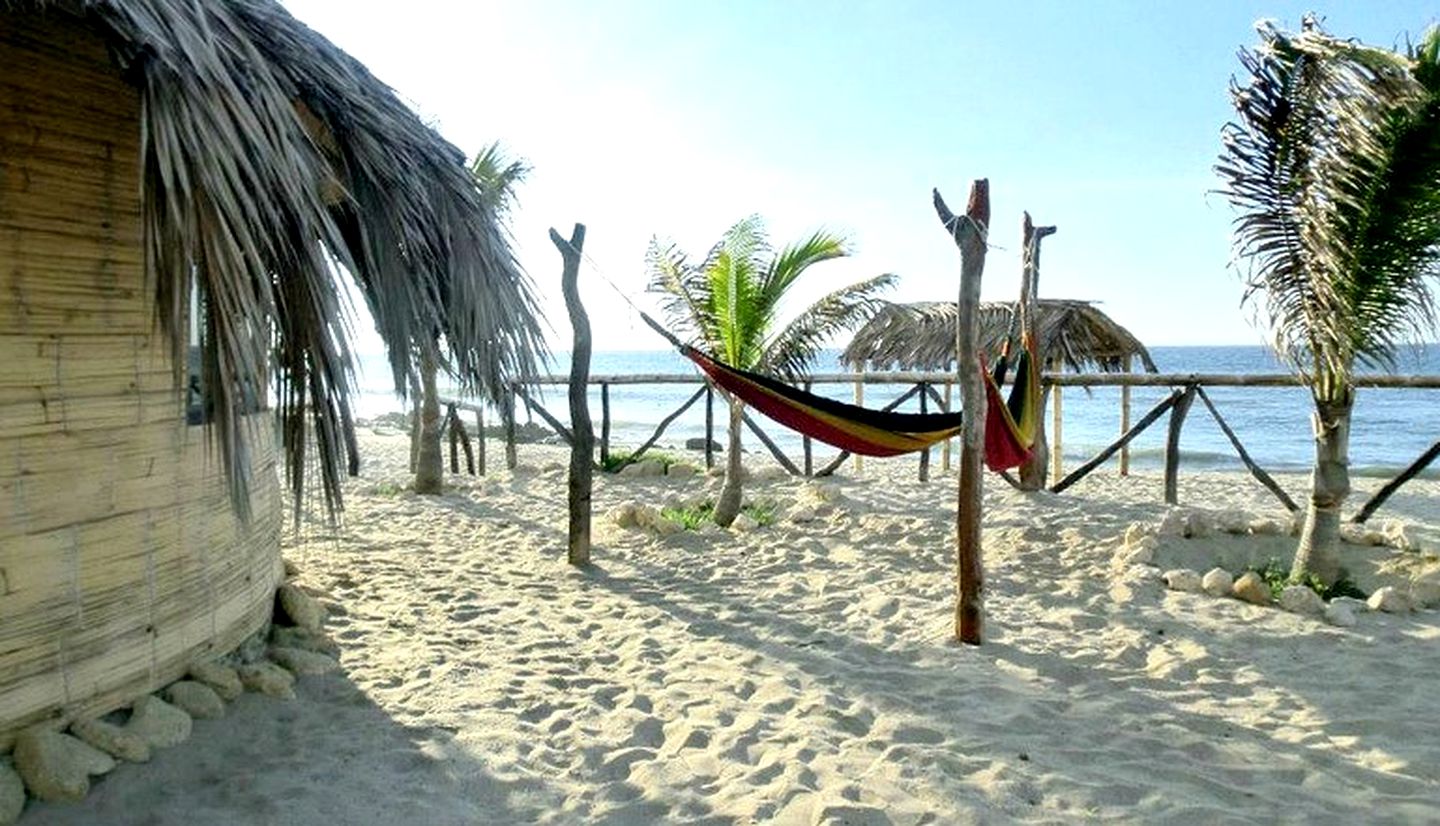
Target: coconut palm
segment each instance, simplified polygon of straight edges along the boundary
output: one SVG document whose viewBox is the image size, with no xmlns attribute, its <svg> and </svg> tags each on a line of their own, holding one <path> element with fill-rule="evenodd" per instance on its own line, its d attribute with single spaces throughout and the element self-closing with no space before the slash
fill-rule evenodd
<svg viewBox="0 0 1440 826">
<path fill-rule="evenodd" d="M 1217 169 L 1226 196 L 1237 209 L 1235 251 L 1246 266 L 1246 301 L 1263 294 L 1263 313 L 1277 351 L 1310 386 L 1314 404 L 1315 461 L 1310 500 L 1291 575 L 1297 580 L 1310 573 L 1331 584 L 1339 577 L 1339 510 L 1349 492 L 1348 441 L 1357 365 L 1393 368 L 1399 349 L 1436 328 L 1430 280 L 1440 268 L 1440 37 L 1433 30 L 1406 55 L 1331 37 L 1307 17 L 1299 34 L 1284 33 L 1268 23 L 1260 25 L 1261 46 L 1240 53 L 1247 78 L 1231 84 L 1238 120 L 1224 127 L 1224 148 Z"/>
<path fill-rule="evenodd" d="M 832 335 L 868 318 L 882 303 L 875 295 L 894 284 L 894 275 L 882 275 L 832 291 L 781 326 L 779 313 L 786 294 L 811 265 L 850 254 L 846 238 L 821 231 L 774 254 L 759 216 L 750 216 L 733 225 L 697 266 L 673 245 L 652 239 L 647 255 L 652 290 L 664 293 L 663 308 L 674 330 L 695 340 L 696 345 L 731 366 L 773 375 L 786 380 L 796 380 Z M 714 522 L 727 527 L 738 515 L 741 503 L 740 439 L 744 404 L 729 395 L 728 453 L 724 480 L 714 513 Z"/>
<path fill-rule="evenodd" d="M 414 456 L 415 487 L 416 493 L 437 494 L 442 491 L 443 459 L 441 447 L 441 425 L 437 377 L 439 365 L 435 354 L 439 352 L 439 347 L 420 351 L 418 369 L 420 380 L 419 406 L 420 410 L 419 425 Z M 469 168 L 478 188 L 479 199 L 502 226 L 515 199 L 514 188 L 531 169 L 523 160 L 506 158 L 498 141 L 488 145 L 475 156 Z"/>
</svg>

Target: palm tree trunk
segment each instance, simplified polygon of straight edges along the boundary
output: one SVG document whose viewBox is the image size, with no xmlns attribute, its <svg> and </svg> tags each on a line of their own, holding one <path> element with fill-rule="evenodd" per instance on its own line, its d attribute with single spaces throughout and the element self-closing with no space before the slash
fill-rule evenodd
<svg viewBox="0 0 1440 826">
<path fill-rule="evenodd" d="M 1312 491 L 1304 525 L 1291 573 L 1291 579 L 1300 580 L 1307 574 L 1313 574 L 1328 586 L 1335 583 L 1342 575 L 1339 553 L 1340 545 L 1340 510 L 1350 491 L 1348 463 L 1348 446 L 1353 393 L 1346 392 L 1343 402 L 1316 402 L 1315 423 L 1315 465 L 1312 478 Z"/>
<path fill-rule="evenodd" d="M 742 497 L 741 430 L 743 423 L 744 403 L 732 396 L 729 400 L 729 424 L 726 471 L 714 513 L 714 522 L 721 527 L 729 527 L 738 515 L 740 510 Z"/>
<path fill-rule="evenodd" d="M 443 472 L 443 460 L 441 448 L 441 424 L 437 384 L 437 364 L 433 354 L 427 353 L 421 356 L 421 411 L 419 427 L 419 446 L 416 459 L 415 492 L 423 494 L 438 494 L 442 492 Z"/>
</svg>

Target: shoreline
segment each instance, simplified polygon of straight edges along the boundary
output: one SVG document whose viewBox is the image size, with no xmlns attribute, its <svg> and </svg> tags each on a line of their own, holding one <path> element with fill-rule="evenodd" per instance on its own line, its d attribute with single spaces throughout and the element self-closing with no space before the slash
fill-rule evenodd
<svg viewBox="0 0 1440 826">
<path fill-rule="evenodd" d="M 331 612 L 326 628 L 341 647 L 342 673 L 300 678 L 294 703 L 247 696 L 223 721 L 198 721 L 192 741 L 105 777 L 78 806 L 33 806 L 21 823 L 439 823 L 863 822 L 1271 820 L 1417 822 L 1440 818 L 1440 729 L 1429 690 L 1440 661 L 1440 613 L 1365 614 L 1349 629 L 1275 608 L 1167 590 L 1156 567 L 1118 563 L 1130 525 L 1159 525 L 1167 516 L 1158 476 L 1093 475 L 1062 495 L 1017 493 L 991 475 L 986 486 L 987 644 L 974 649 L 952 643 L 954 478 L 913 481 L 913 465 L 867 460 L 865 476 L 803 481 L 778 475 L 755 453 L 748 496 L 775 502 L 777 522 L 750 530 L 656 532 L 618 526 L 615 510 L 713 496 L 719 479 L 596 475 L 593 566 L 583 571 L 564 565 L 566 448 L 521 444 L 519 468 L 481 478 L 450 475 L 445 495 L 424 498 L 407 491 L 408 437 L 361 431 L 362 477 L 347 482 L 347 509 L 339 529 L 312 522 L 285 537 L 284 554 Z M 1181 502 L 1268 519 L 1284 512 L 1248 475 L 1182 473 Z M 1440 537 L 1440 483 L 1416 480 L 1375 517 L 1404 527 L 1423 544 Z M 1295 496 L 1303 475 L 1279 480 Z"/>
</svg>

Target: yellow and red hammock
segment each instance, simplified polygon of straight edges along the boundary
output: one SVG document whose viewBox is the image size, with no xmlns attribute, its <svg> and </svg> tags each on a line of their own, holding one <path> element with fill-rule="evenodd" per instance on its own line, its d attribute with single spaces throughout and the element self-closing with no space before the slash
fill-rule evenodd
<svg viewBox="0 0 1440 826">
<path fill-rule="evenodd" d="M 861 455 L 885 457 L 921 450 L 960 433 L 963 412 L 922 414 L 875 410 L 812 394 L 765 376 L 723 364 L 691 346 L 682 344 L 645 316 L 645 320 L 678 346 L 682 354 L 697 364 L 715 384 L 782 425 L 840 449 Z M 992 371 L 980 368 L 985 380 L 987 403 L 984 453 L 987 467 L 996 472 L 1018 466 L 1029 458 L 1034 442 L 1039 416 L 1040 387 L 1033 336 L 1025 334 L 1022 351 L 1015 363 L 1015 379 L 1007 400 L 1001 393 L 1009 362 L 1008 344 Z"/>
</svg>

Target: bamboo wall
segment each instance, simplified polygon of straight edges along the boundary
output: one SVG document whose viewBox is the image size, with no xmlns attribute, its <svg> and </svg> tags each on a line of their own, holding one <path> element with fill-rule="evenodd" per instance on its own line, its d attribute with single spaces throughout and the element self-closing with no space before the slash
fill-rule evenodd
<svg viewBox="0 0 1440 826">
<path fill-rule="evenodd" d="M 99 39 L 53 9 L 45 14 L 0 13 L 0 752 L 8 747 L 17 729 L 37 720 L 106 711 L 176 679 L 197 656 L 228 651 L 267 621 L 281 572 L 278 544 L 280 506 L 272 432 L 267 414 L 252 415 L 254 521 L 246 529 L 232 516 L 218 461 L 209 458 L 204 427 L 186 427 L 180 394 L 174 388 L 168 346 L 154 328 L 153 285 L 146 283 L 141 242 L 138 92 L 121 81 Z"/>
</svg>

